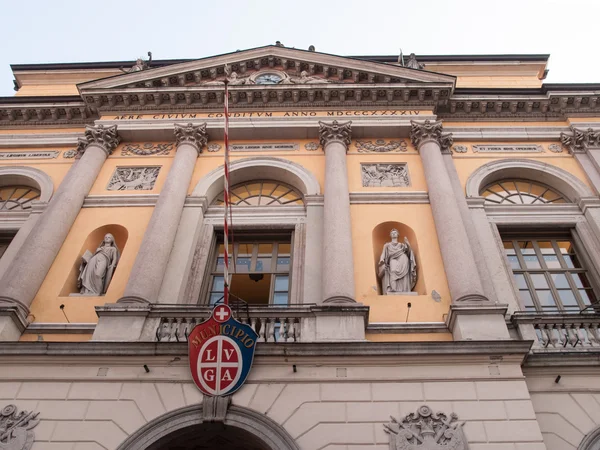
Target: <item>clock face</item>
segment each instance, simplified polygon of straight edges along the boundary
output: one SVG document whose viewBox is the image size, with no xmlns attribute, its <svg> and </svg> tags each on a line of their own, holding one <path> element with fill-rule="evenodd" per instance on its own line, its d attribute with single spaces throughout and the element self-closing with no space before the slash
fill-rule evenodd
<svg viewBox="0 0 600 450">
<path fill-rule="evenodd" d="M 282 79 L 282 77 L 276 74 L 271 73 L 268 73 L 257 76 L 255 79 L 255 83 L 258 84 L 267 85 L 278 84 Z"/>
</svg>

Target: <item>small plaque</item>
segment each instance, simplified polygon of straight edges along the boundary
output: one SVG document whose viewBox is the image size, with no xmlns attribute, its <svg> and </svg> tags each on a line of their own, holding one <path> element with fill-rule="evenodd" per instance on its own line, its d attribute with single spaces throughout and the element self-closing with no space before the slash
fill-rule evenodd
<svg viewBox="0 0 600 450">
<path fill-rule="evenodd" d="M 38 152 L 34 151 L 28 152 L 0 152 L 0 160 L 21 159 L 52 159 L 57 158 L 60 152 L 58 151 L 42 151 Z"/>
<path fill-rule="evenodd" d="M 536 145 L 534 144 L 530 145 L 524 144 L 526 145 L 472 145 L 473 153 L 535 153 L 544 151 L 541 145 Z"/>
<path fill-rule="evenodd" d="M 234 144 L 230 146 L 231 151 L 249 152 L 268 151 L 294 151 L 298 150 L 298 144 L 288 143 L 267 143 L 263 144 Z"/>
</svg>

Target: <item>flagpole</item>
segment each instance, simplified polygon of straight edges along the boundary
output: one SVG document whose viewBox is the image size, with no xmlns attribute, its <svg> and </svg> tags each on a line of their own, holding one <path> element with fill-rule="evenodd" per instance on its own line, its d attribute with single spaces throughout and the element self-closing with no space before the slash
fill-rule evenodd
<svg viewBox="0 0 600 450">
<path fill-rule="evenodd" d="M 224 219 L 224 304 L 228 306 L 229 300 L 229 285 L 230 281 L 229 270 L 229 250 L 228 246 L 229 242 L 229 231 L 228 214 L 230 202 L 229 195 L 229 123 L 228 100 L 228 75 L 226 69 L 224 82 L 225 84 L 224 109 L 225 122 L 224 133 Z"/>
</svg>

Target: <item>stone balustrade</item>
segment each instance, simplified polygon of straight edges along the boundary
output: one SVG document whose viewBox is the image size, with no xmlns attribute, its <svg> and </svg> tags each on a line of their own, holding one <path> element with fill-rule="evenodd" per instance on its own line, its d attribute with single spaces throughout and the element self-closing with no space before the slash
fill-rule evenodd
<svg viewBox="0 0 600 450">
<path fill-rule="evenodd" d="M 574 314 L 560 313 L 533 314 L 529 313 L 514 313 L 512 321 L 518 329 L 521 336 L 525 339 L 529 338 L 534 340 L 531 351 L 534 353 L 542 351 L 581 351 L 600 350 L 600 314 L 595 312 Z"/>
</svg>

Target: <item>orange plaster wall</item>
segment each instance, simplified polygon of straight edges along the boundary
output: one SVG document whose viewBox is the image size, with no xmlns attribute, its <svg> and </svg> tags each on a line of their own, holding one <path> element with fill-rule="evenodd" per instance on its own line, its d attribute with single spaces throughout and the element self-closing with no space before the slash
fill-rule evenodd
<svg viewBox="0 0 600 450">
<path fill-rule="evenodd" d="M 65 304 L 65 312 L 71 322 L 82 322 L 86 323 L 98 321 L 93 307 L 116 302 L 122 295 L 134 261 L 140 246 L 143 235 L 153 211 L 153 207 L 117 207 L 113 208 L 85 208 L 81 210 L 47 276 L 31 305 L 31 313 L 35 322 L 66 322 L 59 306 Z M 68 279 L 74 265 L 78 265 L 83 252 L 82 247 L 89 235 L 98 228 L 110 224 L 122 225 L 128 232 L 128 238 L 125 247 L 121 249 L 121 257 L 113 278 L 105 296 L 91 297 L 60 296 L 60 292 Z"/>
<path fill-rule="evenodd" d="M 1 149 L 0 153 L 20 152 L 22 151 L 26 152 L 33 151 L 37 152 L 48 151 L 58 151 L 62 152 L 55 158 L 49 159 L 26 159 L 0 160 L 0 167 L 8 167 L 23 166 L 37 169 L 45 173 L 52 179 L 55 192 L 74 161 L 74 159 L 67 159 L 62 156 L 63 152 L 72 149 L 67 147 L 61 147 L 29 148 L 21 147 L 17 149 Z"/>
<path fill-rule="evenodd" d="M 354 274 L 355 278 L 356 300 L 371 307 L 369 318 L 370 322 L 405 322 L 408 302 L 412 304 L 408 322 L 439 322 L 444 320 L 449 308 L 450 296 L 430 206 L 429 204 L 411 204 L 365 205 L 351 205 L 353 249 L 355 269 Z M 419 251 L 418 276 L 424 282 L 424 295 L 387 296 L 378 295 L 372 231 L 380 223 L 388 221 L 400 222 L 412 228 L 416 236 Z M 435 302 L 431 296 L 432 290 L 436 290 L 441 296 L 441 302 Z M 374 250 L 378 255 L 383 249 L 379 248 Z M 402 241 L 404 236 L 399 236 Z"/>
</svg>

